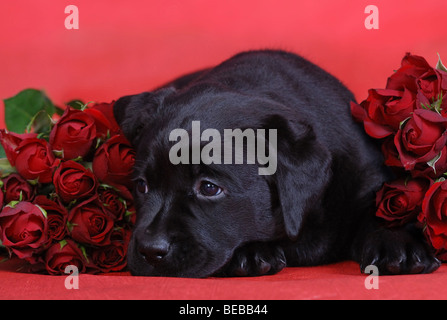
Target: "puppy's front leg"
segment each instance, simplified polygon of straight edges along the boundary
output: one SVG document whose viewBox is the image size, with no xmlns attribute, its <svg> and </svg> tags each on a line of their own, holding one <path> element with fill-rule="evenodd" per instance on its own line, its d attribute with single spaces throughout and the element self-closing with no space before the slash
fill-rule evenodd
<svg viewBox="0 0 447 320">
<path fill-rule="evenodd" d="M 286 265 L 286 260 L 283 249 L 278 245 L 270 243 L 255 242 L 244 245 L 236 250 L 231 260 L 218 275 L 224 276 L 256 276 L 274 274 L 283 269 Z"/>
</svg>

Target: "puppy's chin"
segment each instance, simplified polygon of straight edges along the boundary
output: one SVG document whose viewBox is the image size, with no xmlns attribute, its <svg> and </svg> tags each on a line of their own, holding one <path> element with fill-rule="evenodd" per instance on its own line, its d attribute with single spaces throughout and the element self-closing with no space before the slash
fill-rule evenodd
<svg viewBox="0 0 447 320">
<path fill-rule="evenodd" d="M 135 248 L 135 246 L 132 240 L 129 245 L 127 258 L 128 260 L 128 268 L 133 276 L 149 276 L 172 277 L 195 278 L 203 278 L 211 276 L 220 270 L 227 262 L 232 253 L 224 254 L 218 259 L 209 258 L 198 259 L 196 264 L 191 265 L 182 265 L 179 263 L 174 263 L 168 259 L 167 261 L 162 262 L 155 267 L 149 264 L 143 256 Z"/>
</svg>

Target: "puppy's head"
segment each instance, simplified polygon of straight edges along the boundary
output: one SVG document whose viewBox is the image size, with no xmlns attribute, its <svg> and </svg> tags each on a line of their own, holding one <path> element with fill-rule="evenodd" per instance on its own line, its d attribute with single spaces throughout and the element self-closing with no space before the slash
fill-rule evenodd
<svg viewBox="0 0 447 320">
<path fill-rule="evenodd" d="M 124 97 L 115 102 L 114 113 L 125 134 L 136 149 L 136 163 L 134 169 L 134 197 L 137 210 L 137 221 L 128 251 L 128 265 L 133 275 L 162 276 L 205 277 L 222 271 L 231 259 L 235 250 L 246 243 L 261 241 L 266 242 L 287 238 L 296 239 L 306 214 L 311 211 L 329 180 L 329 157 L 327 151 L 318 144 L 310 125 L 302 121 L 291 120 L 293 116 L 288 109 L 267 99 L 256 99 L 229 93 L 214 92 L 206 89 L 195 92 L 179 93 L 169 87 L 158 91 Z M 259 175 L 259 167 L 266 166 L 256 158 L 255 163 L 238 164 L 233 156 L 233 161 L 225 161 L 224 129 L 248 129 L 277 129 L 277 140 L 271 153 L 277 152 L 277 168 L 273 175 Z M 200 135 L 197 139 L 197 128 L 193 128 L 194 121 L 200 121 L 200 134 L 209 128 L 221 133 L 222 140 L 217 142 L 212 152 L 219 152 L 217 145 L 221 145 L 221 161 L 193 161 L 194 152 L 201 154 L 212 138 Z M 173 163 L 170 153 L 177 142 L 172 139 L 172 133 L 179 129 L 186 133 L 188 145 L 187 163 Z M 243 146 L 248 147 L 248 139 Z"/>
</svg>

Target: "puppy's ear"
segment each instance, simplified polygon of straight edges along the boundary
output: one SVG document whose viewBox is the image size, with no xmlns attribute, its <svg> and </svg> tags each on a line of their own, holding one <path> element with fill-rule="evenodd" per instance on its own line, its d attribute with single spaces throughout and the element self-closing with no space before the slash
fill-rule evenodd
<svg viewBox="0 0 447 320">
<path fill-rule="evenodd" d="M 269 118 L 269 128 L 277 128 L 278 139 L 277 146 L 277 170 L 273 178 L 276 184 L 280 206 L 282 212 L 286 234 L 290 239 L 295 240 L 298 236 L 303 221 L 306 215 L 319 208 L 319 204 L 329 183 L 331 174 L 331 155 L 328 149 L 318 142 L 311 126 L 307 123 L 293 120 L 288 120 L 281 116 L 276 115 Z"/>
<path fill-rule="evenodd" d="M 171 87 L 166 87 L 153 92 L 147 92 L 136 95 L 124 96 L 117 100 L 114 105 L 114 115 L 117 122 L 120 126 L 125 136 L 131 143 L 135 145 L 144 126 L 147 125 L 157 112 L 163 101 L 165 96 L 175 91 L 175 89 Z"/>
</svg>

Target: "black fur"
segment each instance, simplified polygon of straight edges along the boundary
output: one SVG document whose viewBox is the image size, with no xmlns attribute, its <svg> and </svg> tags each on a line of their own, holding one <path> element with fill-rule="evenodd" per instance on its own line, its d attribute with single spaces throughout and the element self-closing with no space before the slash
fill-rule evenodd
<svg viewBox="0 0 447 320">
<path fill-rule="evenodd" d="M 381 228 L 374 217 L 375 193 L 390 176 L 382 166 L 381 152 L 351 117 L 348 104 L 355 98 L 339 81 L 315 65 L 296 55 L 280 51 L 254 51 L 240 54 L 211 69 L 200 71 L 178 79 L 154 91 L 121 98 L 115 104 L 114 113 L 125 134 L 137 150 L 134 178 L 136 187 L 134 193 L 137 210 L 137 221 L 128 252 L 128 264 L 133 275 L 197 277 L 216 276 L 250 276 L 276 273 L 286 266 L 318 265 L 346 259 L 358 260 L 362 269 L 370 264 L 378 265 L 381 274 L 426 273 L 434 271 L 441 264 L 433 256 L 419 233 L 404 228 L 394 229 Z M 201 130 L 212 128 L 216 129 L 253 128 L 277 129 L 278 139 L 277 172 L 272 175 L 259 175 L 257 164 L 171 164 L 168 155 L 173 143 L 168 138 L 172 129 L 181 128 L 191 131 L 191 122 L 200 120 Z M 201 193 L 201 181 L 209 181 L 224 190 L 219 196 L 209 197 Z"/>
</svg>

